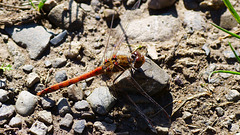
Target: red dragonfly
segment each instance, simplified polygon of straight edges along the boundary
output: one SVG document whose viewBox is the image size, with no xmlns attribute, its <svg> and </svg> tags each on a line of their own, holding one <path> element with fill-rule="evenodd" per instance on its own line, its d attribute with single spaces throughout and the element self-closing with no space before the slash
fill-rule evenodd
<svg viewBox="0 0 240 135">
<path fill-rule="evenodd" d="M 95 76 L 102 74 L 110 74 L 119 72 L 123 72 L 127 70 L 132 68 L 137 69 L 141 67 L 144 63 L 145 61 L 145 57 L 140 53 L 138 49 L 132 52 L 130 57 L 129 57 L 125 55 L 116 55 L 117 51 L 117 47 L 119 47 L 121 43 L 124 38 L 124 34 L 123 34 L 115 47 L 114 53 L 112 57 L 110 59 L 106 59 L 104 62 L 102 66 L 100 66 L 93 70 L 89 72 L 74 78 L 61 82 L 46 88 L 36 94 L 39 96 L 43 96 L 44 94 L 52 92 L 64 87 L 66 87 L 70 85 L 89 78 Z M 136 81 L 132 78 L 134 85 L 139 91 L 140 89 L 141 94 L 145 96 L 145 97 L 159 108 L 158 112 L 163 111 L 166 115 L 170 122 L 170 119 L 168 113 L 154 100 L 146 93 Z M 152 131 L 156 133 L 157 132 L 154 125 L 152 123 L 148 118 L 134 102 L 130 97 L 128 94 L 125 94 L 129 100 L 133 104 L 140 115 L 146 120 L 148 125 Z M 136 4 L 134 5 L 132 9 L 135 9 L 139 7 L 140 3 L 141 0 L 138 0 Z M 111 27 L 112 29 L 113 20 L 112 18 Z M 107 43 L 108 41 L 109 43 L 109 37 L 108 39 Z M 106 52 L 106 47 L 105 50 Z"/>
</svg>

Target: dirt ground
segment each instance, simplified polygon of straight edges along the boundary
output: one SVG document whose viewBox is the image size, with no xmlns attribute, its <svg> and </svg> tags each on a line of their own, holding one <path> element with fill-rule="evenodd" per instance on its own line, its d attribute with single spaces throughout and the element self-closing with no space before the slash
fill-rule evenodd
<svg viewBox="0 0 240 135">
<path fill-rule="evenodd" d="M 188 33 L 183 23 L 176 33 L 170 38 L 162 41 L 136 41 L 129 39 L 129 42 L 136 46 L 140 44 L 143 46 L 155 45 L 155 51 L 158 57 L 152 60 L 168 73 L 170 77 L 169 83 L 167 87 L 168 91 L 159 95 L 153 97 L 168 113 L 171 118 L 166 118 L 168 116 L 162 115 L 164 120 L 169 119 L 171 122 L 166 132 L 162 130 L 159 134 L 198 134 L 235 134 L 240 133 L 239 108 L 239 101 L 228 101 L 225 96 L 232 90 L 240 90 L 239 85 L 240 77 L 235 75 L 218 74 L 214 74 L 212 83 L 208 83 L 208 76 L 211 71 L 221 69 L 239 71 L 239 64 L 235 59 L 224 57 L 224 51 L 231 50 L 227 42 L 231 42 L 235 49 L 239 50 L 239 43 L 237 39 L 232 37 L 226 37 L 227 35 L 214 27 L 209 23 L 213 22 L 219 24 L 221 16 L 226 11 L 226 7 L 219 10 L 197 10 L 206 20 L 206 29 L 194 31 L 193 33 Z M 56 83 L 54 76 L 57 71 L 66 70 L 68 79 L 92 70 L 101 64 L 102 59 L 105 48 L 108 41 L 109 31 L 109 26 L 104 19 L 96 20 L 94 12 L 87 12 L 83 25 L 83 29 L 81 30 L 69 33 L 64 41 L 59 46 L 50 46 L 46 52 L 40 58 L 33 60 L 28 57 L 28 53 L 25 48 L 19 47 L 18 49 L 25 58 L 24 65 L 34 65 L 33 71 L 37 73 L 40 77 L 40 82 L 44 84 L 47 77 L 49 75 L 47 86 L 49 86 Z M 15 68 L 14 58 L 9 52 L 6 44 L 12 37 L 7 38 L 3 27 L 9 25 L 21 23 L 20 16 L 28 15 L 28 19 L 37 23 L 43 26 L 52 32 L 57 33 L 63 30 L 50 23 L 46 15 L 39 17 L 39 13 L 32 9 L 30 5 L 22 5 L 26 1 L 8 1 L 0 0 L 1 4 L 1 10 L 6 14 L 1 14 L 0 19 L 1 28 L 0 39 L 0 62 L 12 65 L 14 70 L 2 72 L 0 78 L 6 81 L 8 87 L 4 89 L 15 89 L 10 93 L 11 100 L 6 103 L 15 105 L 16 100 L 20 91 L 27 90 L 36 95 L 35 87 L 29 88 L 26 85 L 26 79 L 28 74 L 20 68 Z M 119 95 L 117 102 L 107 115 L 101 115 L 95 114 L 95 118 L 87 119 L 88 124 L 83 134 L 102 134 L 103 132 L 99 131 L 95 131 L 92 125 L 95 121 L 100 121 L 110 117 L 117 126 L 115 133 L 122 134 L 153 134 L 147 127 L 142 119 L 123 95 Z M 136 19 L 142 19 L 152 15 L 152 14 L 160 16 L 166 14 L 172 14 L 177 13 L 177 18 L 184 21 L 184 12 L 189 10 L 185 7 L 183 0 L 178 0 L 174 6 L 155 11 L 148 10 L 146 3 L 140 5 L 140 9 L 131 14 L 128 7 L 124 6 L 120 6 L 119 13 L 120 13 L 121 23 L 125 24 Z M 67 63 L 64 67 L 58 68 L 46 68 L 44 62 L 58 57 L 65 58 L 65 53 L 75 47 L 81 44 L 81 58 L 78 60 L 67 59 Z M 108 86 L 104 80 L 99 76 L 78 83 L 76 86 L 84 91 L 83 99 L 87 98 L 87 93 L 100 86 Z M 61 118 L 56 112 L 56 107 L 49 110 L 53 115 L 53 131 L 48 134 L 74 134 L 73 128 L 66 129 L 60 128 L 58 124 Z M 77 102 L 68 97 L 68 88 L 62 88 L 61 91 L 54 92 L 49 95 L 50 98 L 56 101 L 64 96 L 68 99 L 71 107 Z M 117 20 L 111 34 L 110 43 L 106 51 L 111 53 L 115 41 L 119 40 L 119 23 Z M 29 125 L 24 125 L 19 129 L 12 129 L 17 134 L 22 134 L 29 133 Z M 32 115 L 27 117 L 21 117 L 24 119 L 36 118 L 37 113 L 43 109 L 39 104 Z M 202 48 L 206 42 L 210 51 L 208 56 Z M 236 1 L 234 7 L 240 12 L 240 3 Z M 229 30 L 233 31 L 239 31 L 239 25 Z M 104 3 L 103 8 L 109 8 L 108 3 Z M 126 48 L 125 41 L 120 48 Z M 111 78 L 107 83 L 112 83 L 114 77 Z M 88 86 L 82 87 L 83 82 Z M 58 4 L 64 2 L 57 0 Z M 151 58 L 151 53 L 146 56 Z M 104 134 L 114 134 L 108 132 Z M 2 125 L 1 128 L 6 128 Z"/>
</svg>

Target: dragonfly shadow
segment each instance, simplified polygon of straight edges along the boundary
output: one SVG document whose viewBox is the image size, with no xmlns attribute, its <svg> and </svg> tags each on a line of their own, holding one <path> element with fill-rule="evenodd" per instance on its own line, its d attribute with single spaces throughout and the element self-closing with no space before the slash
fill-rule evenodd
<svg viewBox="0 0 240 135">
<path fill-rule="evenodd" d="M 139 107 L 141 111 L 145 114 L 155 127 L 159 126 L 164 127 L 169 127 L 171 123 L 171 119 L 169 117 L 172 112 L 172 108 L 173 108 L 172 104 L 173 100 L 171 93 L 169 93 L 169 84 L 168 86 L 169 75 L 162 69 L 152 61 L 149 59 L 141 68 L 132 72 L 132 75 L 129 71 L 125 71 L 115 82 L 116 83 L 109 88 L 112 89 L 116 91 L 118 91 L 119 98 L 124 99 L 126 99 L 126 95 L 128 95 L 135 104 Z M 145 96 L 143 91 L 141 90 L 143 90 L 148 93 L 151 97 Z"/>
</svg>

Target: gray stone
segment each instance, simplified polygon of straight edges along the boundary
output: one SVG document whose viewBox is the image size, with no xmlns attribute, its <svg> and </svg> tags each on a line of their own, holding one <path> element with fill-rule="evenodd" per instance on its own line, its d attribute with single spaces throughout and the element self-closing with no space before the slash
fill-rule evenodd
<svg viewBox="0 0 240 135">
<path fill-rule="evenodd" d="M 66 36 L 67 34 L 67 30 L 64 30 L 64 31 L 56 36 L 52 39 L 50 41 L 51 44 L 55 46 L 59 44 L 59 43 L 63 41 L 63 40 Z"/>
<path fill-rule="evenodd" d="M 102 115 L 107 113 L 115 103 L 116 98 L 111 94 L 108 88 L 109 87 L 101 87 L 94 89 L 92 93 L 87 97 L 87 101 L 89 102 L 91 106 L 94 110 L 95 111 L 100 114 L 102 114 Z"/>
<path fill-rule="evenodd" d="M 35 72 L 28 74 L 26 81 L 27 81 L 27 87 L 31 87 L 35 84 L 39 82 L 40 82 L 40 78 L 37 73 L 33 73 Z"/>
<path fill-rule="evenodd" d="M 13 65 L 15 69 L 17 69 L 21 66 L 24 65 L 25 61 L 26 61 L 25 57 L 21 52 L 19 48 L 20 48 L 14 41 L 10 40 L 9 40 L 7 44 L 8 50 L 13 57 L 14 59 L 14 65 Z"/>
<path fill-rule="evenodd" d="M 230 131 L 236 133 L 239 131 L 239 125 L 237 124 L 232 124 Z"/>
<path fill-rule="evenodd" d="M 47 97 L 42 97 L 41 99 L 41 103 L 43 107 L 43 109 L 47 109 L 51 108 L 55 105 L 55 101 Z"/>
<path fill-rule="evenodd" d="M 5 79 L 1 79 L 0 82 L 0 88 L 4 88 L 8 85 L 6 85 L 6 80 Z"/>
<path fill-rule="evenodd" d="M 148 0 L 148 8 L 158 10 L 156 9 L 161 9 L 172 6 L 175 2 L 177 0 Z"/>
<path fill-rule="evenodd" d="M 193 33 L 194 31 L 198 31 L 205 30 L 206 28 L 206 23 L 205 19 L 199 12 L 189 11 L 185 11 L 184 14 L 184 23 L 186 27 L 187 32 L 189 33 Z"/>
<path fill-rule="evenodd" d="M 97 129 L 97 130 L 104 131 L 110 131 L 114 132 L 116 129 L 116 125 L 114 124 L 109 124 L 105 122 L 96 121 L 95 123 L 94 121 L 93 127 Z"/>
<path fill-rule="evenodd" d="M 233 52 L 231 51 L 227 51 L 227 50 L 223 52 L 225 58 L 228 59 L 235 59 L 236 58 Z M 239 56 L 239 53 L 236 49 L 235 51 L 238 56 Z"/>
<path fill-rule="evenodd" d="M 135 84 L 132 79 L 133 77 L 136 81 L 142 88 L 144 90 L 150 95 L 154 95 L 154 94 L 163 92 L 165 91 L 164 87 L 165 88 L 169 82 L 170 76 L 154 62 L 148 58 L 146 58 L 146 62 L 142 65 L 140 69 L 136 71 L 134 69 L 133 71 L 133 75 L 131 75 L 129 71 L 125 71 L 115 82 L 115 85 L 111 87 L 113 87 L 113 89 L 122 90 L 132 92 L 139 92 L 138 88 L 136 88 L 134 84 Z"/>
<path fill-rule="evenodd" d="M 51 36 L 51 34 L 46 31 L 43 27 L 36 24 L 23 24 L 25 25 L 21 25 L 5 28 L 6 32 L 10 35 L 17 44 L 27 49 L 29 53 L 30 58 L 33 59 L 37 59 L 45 50 L 46 49 Z"/>
<path fill-rule="evenodd" d="M 15 110 L 14 106 L 10 105 L 7 105 L 3 104 L 0 108 L 0 119 L 8 119 L 9 118 L 14 114 Z"/>
<path fill-rule="evenodd" d="M 208 56 L 209 56 L 210 53 L 210 49 L 208 44 L 204 44 L 202 48 L 205 52 L 207 57 Z"/>
<path fill-rule="evenodd" d="M 58 109 L 58 113 L 59 111 L 60 116 L 63 116 L 67 113 L 71 112 L 71 111 L 70 107 L 66 98 L 60 98 L 57 103 Z"/>
<path fill-rule="evenodd" d="M 67 90 L 68 96 L 68 98 L 74 101 L 79 101 L 83 99 L 83 91 L 81 87 L 81 86 L 78 85 L 77 87 L 76 84 L 73 84 L 69 86 Z"/>
<path fill-rule="evenodd" d="M 22 67 L 23 71 L 24 71 L 28 73 L 32 72 L 32 71 L 34 67 L 31 65 L 25 65 Z"/>
<path fill-rule="evenodd" d="M 22 119 L 21 118 L 16 116 L 17 117 L 14 117 L 10 120 L 9 125 L 12 127 L 21 127 L 22 123 Z"/>
<path fill-rule="evenodd" d="M 73 116 L 69 113 L 67 113 L 64 117 L 64 119 L 63 117 L 59 123 L 60 126 L 71 128 L 69 127 L 72 125 L 73 121 Z"/>
<path fill-rule="evenodd" d="M 62 28 L 70 30 L 80 30 L 82 25 L 83 19 L 85 15 L 81 8 L 78 5 L 75 1 L 71 2 L 65 2 L 56 6 L 52 9 L 48 15 L 49 20 L 54 24 L 59 27 Z M 69 5 L 70 4 L 72 5 Z M 69 8 L 70 7 L 72 8 Z"/>
<path fill-rule="evenodd" d="M 58 71 L 55 76 L 56 83 L 57 81 L 58 83 L 63 81 L 67 80 L 67 78 L 66 71 L 64 70 L 60 71 Z"/>
<path fill-rule="evenodd" d="M 82 119 L 84 120 L 78 120 L 74 122 L 73 128 L 75 133 L 82 134 L 86 124 L 86 120 Z"/>
<path fill-rule="evenodd" d="M 145 41 L 145 42 L 149 41 L 153 42 L 154 41 L 164 41 L 169 40 L 172 36 L 173 38 L 173 34 L 176 33 L 181 26 L 181 21 L 174 17 L 165 15 L 167 16 L 150 16 L 142 19 L 136 20 L 129 22 L 128 29 L 127 27 L 126 34 L 129 36 L 127 37 L 133 41 L 131 42 L 141 42 Z M 122 31 L 119 27 L 119 36 L 121 32 L 122 34 Z"/>
<path fill-rule="evenodd" d="M 49 61 L 47 60 L 44 62 L 45 66 L 46 68 L 47 66 L 47 68 L 52 66 L 52 63 Z"/>
<path fill-rule="evenodd" d="M 86 100 L 81 100 L 83 101 L 79 101 L 74 104 L 75 109 L 79 111 L 84 110 L 89 110 L 90 109 L 90 105 L 89 104 Z"/>
<path fill-rule="evenodd" d="M 57 58 L 51 61 L 53 67 L 56 68 L 62 67 L 65 66 L 65 65 L 67 62 L 65 58 Z"/>
<path fill-rule="evenodd" d="M 46 135 L 47 133 L 48 128 L 44 123 L 37 121 L 35 121 L 29 130 L 31 133 L 38 135 Z"/>
<path fill-rule="evenodd" d="M 9 99 L 8 94 L 8 92 L 2 89 L 0 89 L 0 102 L 2 102 L 2 103 L 7 101 Z"/>
<path fill-rule="evenodd" d="M 114 19 L 115 19 L 119 17 L 119 15 L 115 10 L 111 9 L 106 9 L 103 11 L 104 17 L 105 19 L 110 20 L 111 20 L 114 15 Z"/>
<path fill-rule="evenodd" d="M 34 110 L 37 103 L 37 98 L 36 96 L 32 94 L 27 91 L 22 91 L 18 96 L 15 107 L 16 107 L 17 112 L 21 115 L 24 116 L 30 115 Z"/>
<path fill-rule="evenodd" d="M 49 112 L 45 110 L 38 112 L 38 117 L 39 121 L 44 122 L 46 124 L 51 124 L 53 121 L 51 112 Z"/>
<path fill-rule="evenodd" d="M 225 95 L 226 99 L 229 101 L 236 101 L 240 99 L 240 93 L 236 90 L 231 90 L 228 92 L 229 93 Z"/>
<path fill-rule="evenodd" d="M 225 13 L 221 15 L 220 22 L 220 26 L 225 29 L 230 29 L 230 30 L 238 25 L 237 21 L 236 20 L 232 15 L 229 10 L 226 10 L 226 12 L 223 12 Z"/>
<path fill-rule="evenodd" d="M 182 118 L 185 120 L 188 119 L 192 117 L 192 113 L 186 111 L 181 113 L 183 114 Z"/>
</svg>

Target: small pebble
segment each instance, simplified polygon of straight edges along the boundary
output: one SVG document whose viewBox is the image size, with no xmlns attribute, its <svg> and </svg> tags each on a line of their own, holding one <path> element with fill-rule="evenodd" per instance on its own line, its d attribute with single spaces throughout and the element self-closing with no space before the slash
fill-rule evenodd
<svg viewBox="0 0 240 135">
<path fill-rule="evenodd" d="M 230 90 L 225 96 L 228 101 L 236 101 L 240 99 L 240 93 L 236 90 Z"/>
<path fill-rule="evenodd" d="M 51 61 L 52 65 L 54 68 L 58 68 L 62 67 L 66 65 L 67 61 L 65 58 L 55 58 L 55 59 Z"/>
<path fill-rule="evenodd" d="M 22 119 L 21 118 L 16 116 L 17 117 L 14 117 L 10 120 L 9 125 L 12 127 L 21 127 L 22 123 Z"/>
<path fill-rule="evenodd" d="M 0 80 L 0 88 L 5 88 L 6 86 L 6 80 L 2 80 L 4 79 Z"/>
<path fill-rule="evenodd" d="M 209 56 L 210 53 L 210 49 L 208 44 L 204 44 L 202 48 L 205 52 L 207 57 L 208 56 Z"/>
<path fill-rule="evenodd" d="M 37 121 L 35 121 L 29 130 L 31 133 L 38 135 L 46 135 L 47 133 L 48 128 L 44 123 Z"/>
<path fill-rule="evenodd" d="M 60 71 L 59 71 L 55 74 L 55 78 L 56 82 L 59 82 L 57 83 L 67 80 L 67 78 L 66 71 L 64 70 Z"/>
<path fill-rule="evenodd" d="M 8 94 L 10 93 L 2 89 L 0 89 L 0 102 L 4 103 L 5 102 L 9 99 Z"/>
<path fill-rule="evenodd" d="M 89 110 L 90 109 L 90 105 L 89 104 L 86 100 L 84 100 L 76 102 L 74 106 L 76 110 L 80 111 L 83 110 Z"/>
<path fill-rule="evenodd" d="M 188 119 L 192 117 L 192 113 L 186 111 L 181 113 L 183 114 L 182 118 L 185 120 Z"/>
<path fill-rule="evenodd" d="M 51 124 L 53 121 L 51 112 L 49 112 L 45 110 L 38 112 L 38 117 L 39 121 L 44 122 L 46 124 Z"/>
<path fill-rule="evenodd" d="M 54 45 L 55 46 L 59 44 L 61 42 L 62 42 L 64 38 L 65 38 L 67 34 L 67 30 L 64 30 L 64 31 L 56 36 L 52 39 L 51 38 L 50 43 Z"/>
<path fill-rule="evenodd" d="M 47 59 L 44 63 L 46 68 L 47 67 L 48 68 L 52 66 L 52 63 L 49 61 Z"/>
<path fill-rule="evenodd" d="M 82 133 L 84 129 L 86 124 L 86 120 L 82 119 L 84 120 L 78 120 L 74 122 L 73 128 L 75 133 L 82 134 Z"/>
<path fill-rule="evenodd" d="M 60 126 L 71 128 L 69 127 L 72 125 L 73 121 L 73 116 L 69 113 L 67 113 L 64 118 L 63 117 L 59 123 Z"/>
<path fill-rule="evenodd" d="M 224 114 L 224 112 L 223 108 L 219 107 L 216 107 L 215 109 L 217 113 L 218 116 L 223 116 Z"/>
<path fill-rule="evenodd" d="M 35 84 L 39 82 L 40 82 L 40 78 L 39 78 L 38 74 L 33 72 L 33 73 L 28 74 L 26 81 L 27 81 L 27 87 L 31 87 Z"/>
<path fill-rule="evenodd" d="M 169 129 L 170 128 L 166 127 L 157 126 L 156 129 L 158 134 L 165 135 L 169 134 L 168 133 Z"/>
<path fill-rule="evenodd" d="M 24 72 L 28 73 L 32 72 L 32 71 L 34 67 L 31 65 L 24 65 L 22 68 Z"/>
<path fill-rule="evenodd" d="M 43 107 L 43 109 L 47 109 L 51 108 L 55 105 L 55 101 L 47 97 L 42 97 L 41 99 L 41 103 Z"/>
<path fill-rule="evenodd" d="M 60 98 L 57 103 L 58 109 L 58 111 L 61 117 L 62 115 L 62 118 L 65 114 L 71 112 L 71 110 L 68 102 L 66 98 Z"/>
</svg>

